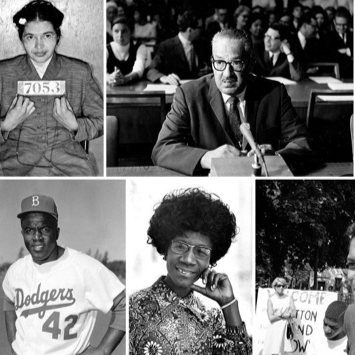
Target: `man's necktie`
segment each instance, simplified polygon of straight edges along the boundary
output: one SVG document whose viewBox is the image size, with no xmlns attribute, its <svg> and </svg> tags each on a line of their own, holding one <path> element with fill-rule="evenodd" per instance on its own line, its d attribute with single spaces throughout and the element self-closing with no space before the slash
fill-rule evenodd
<svg viewBox="0 0 355 355">
<path fill-rule="evenodd" d="M 273 67 L 273 58 L 274 56 L 273 53 L 269 59 L 269 73 L 270 73 Z"/>
<path fill-rule="evenodd" d="M 243 137 L 240 131 L 241 120 L 240 118 L 239 111 L 237 105 L 239 101 L 240 100 L 236 97 L 230 97 L 226 102 L 230 104 L 229 113 L 229 122 L 233 135 L 233 137 L 231 137 L 233 142 L 237 148 L 241 148 L 242 146 L 242 141 Z"/>
<path fill-rule="evenodd" d="M 195 54 L 194 47 L 191 43 L 190 53 L 189 64 L 191 73 L 194 73 L 196 70 L 196 59 Z"/>
</svg>

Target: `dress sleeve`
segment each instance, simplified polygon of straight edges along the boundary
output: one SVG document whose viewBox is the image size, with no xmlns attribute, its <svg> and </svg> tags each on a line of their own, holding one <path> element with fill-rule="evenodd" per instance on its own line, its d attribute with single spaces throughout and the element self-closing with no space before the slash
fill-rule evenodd
<svg viewBox="0 0 355 355">
<path fill-rule="evenodd" d="M 133 72 L 137 73 L 139 76 L 139 78 L 142 78 L 144 72 L 147 59 L 147 47 L 144 45 L 140 45 L 137 51 L 136 61 L 135 62 L 132 71 Z"/>
<path fill-rule="evenodd" d="M 213 355 L 227 355 L 231 354 L 246 355 L 252 355 L 252 344 L 246 330 L 245 323 L 242 323 L 239 327 L 235 327 L 226 325 L 224 320 L 223 313 L 218 309 L 213 309 L 212 314 L 214 327 L 213 332 Z"/>
<path fill-rule="evenodd" d="M 78 130 L 75 136 L 76 141 L 90 140 L 99 137 L 103 134 L 103 98 L 102 93 L 98 85 L 93 78 L 91 70 L 88 64 L 84 86 L 84 95 L 82 103 L 82 109 L 83 117 L 77 117 L 77 121 L 79 126 Z"/>
</svg>

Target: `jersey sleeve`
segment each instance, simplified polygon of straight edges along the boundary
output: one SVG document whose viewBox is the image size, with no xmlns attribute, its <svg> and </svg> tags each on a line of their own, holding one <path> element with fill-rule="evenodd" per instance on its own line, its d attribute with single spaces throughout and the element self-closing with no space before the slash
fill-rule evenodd
<svg viewBox="0 0 355 355">
<path fill-rule="evenodd" d="M 113 306 L 114 300 L 125 288 L 116 275 L 98 261 L 93 260 L 95 267 L 87 269 L 84 274 L 85 290 L 85 297 L 87 304 L 88 309 L 95 310 L 99 310 L 106 314 Z"/>
<path fill-rule="evenodd" d="M 5 296 L 10 302 L 14 303 L 15 296 L 14 291 L 11 286 L 11 282 L 12 268 L 10 267 L 7 272 L 3 281 L 2 287 L 5 294 Z"/>
</svg>

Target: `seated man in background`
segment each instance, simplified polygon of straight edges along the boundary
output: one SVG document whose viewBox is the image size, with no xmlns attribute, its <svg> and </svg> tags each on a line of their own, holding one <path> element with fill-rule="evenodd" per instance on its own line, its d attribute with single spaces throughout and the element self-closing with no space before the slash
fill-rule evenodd
<svg viewBox="0 0 355 355">
<path fill-rule="evenodd" d="M 304 74 L 303 69 L 292 50 L 288 42 L 287 29 L 285 26 L 276 23 L 271 25 L 267 31 L 264 38 L 264 42 L 255 47 L 256 63 L 253 71 L 256 75 L 267 76 L 279 76 L 298 81 L 302 79 Z"/>
<path fill-rule="evenodd" d="M 179 85 L 181 79 L 194 79 L 207 73 L 210 67 L 211 47 L 208 42 L 200 37 L 200 30 L 202 23 L 194 13 L 190 11 L 186 11 L 178 18 L 178 23 L 179 31 L 178 35 L 161 43 L 158 48 L 157 52 L 147 70 L 147 78 L 153 82 L 160 82 L 166 84 Z"/>
<path fill-rule="evenodd" d="M 255 77 L 251 73 L 255 62 L 253 48 L 250 38 L 244 31 L 228 29 L 220 32 L 214 36 L 212 44 L 212 61 L 214 75 L 209 75 L 183 85 L 177 89 L 171 110 L 167 115 L 152 154 L 154 164 L 184 173 L 188 175 L 199 175 L 206 174 L 211 167 L 211 158 L 234 157 L 240 157 L 243 151 L 248 149 L 248 145 L 241 135 L 239 127 L 242 121 L 248 124 L 257 143 L 267 145 L 271 149 L 275 150 L 287 147 L 288 151 L 295 150 L 300 154 L 311 151 L 307 138 L 307 129 L 296 113 L 284 85 L 277 82 Z"/>
<path fill-rule="evenodd" d="M 331 61 L 339 62 L 340 76 L 343 78 L 353 78 L 353 32 L 349 31 L 350 15 L 347 9 L 343 7 L 339 7 L 336 12 L 334 21 L 335 31 L 329 33 L 327 37 L 327 42 L 329 50 L 328 53 L 329 57 L 327 58 Z"/>
<path fill-rule="evenodd" d="M 306 70 L 306 74 L 313 74 L 317 72 L 319 68 L 312 68 L 309 63 L 322 61 L 324 55 L 320 40 L 316 38 L 317 25 L 317 21 L 314 15 L 310 13 L 306 13 L 308 14 L 303 15 L 299 21 L 299 29 L 296 35 L 290 42 L 292 47 L 296 53 L 299 53 L 302 67 Z"/>
<path fill-rule="evenodd" d="M 215 20 L 213 21 L 209 21 L 209 23 L 208 24 L 206 20 L 206 37 L 210 40 L 212 40 L 213 36 L 218 32 L 224 29 L 227 29 L 231 27 L 231 20 L 228 6 L 226 2 L 224 1 L 220 1 L 216 4 L 215 13 Z"/>
</svg>

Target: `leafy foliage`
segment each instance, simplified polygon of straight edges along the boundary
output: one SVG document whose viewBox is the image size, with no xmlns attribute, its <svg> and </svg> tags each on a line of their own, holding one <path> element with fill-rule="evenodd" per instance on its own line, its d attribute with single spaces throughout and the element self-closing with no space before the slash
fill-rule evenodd
<svg viewBox="0 0 355 355">
<path fill-rule="evenodd" d="M 269 180 L 265 181 L 257 180 L 256 185 L 256 250 L 257 278 L 272 279 L 282 274 L 287 261 L 288 268 L 296 274 L 304 270 L 307 263 L 313 268 L 315 263 L 318 270 L 322 270 L 325 266 L 342 267 L 345 261 L 348 249 L 348 241 L 344 234 L 348 225 L 355 220 L 355 195 L 354 182 L 345 180 Z M 317 253 L 319 258 L 317 263 Z"/>
</svg>

